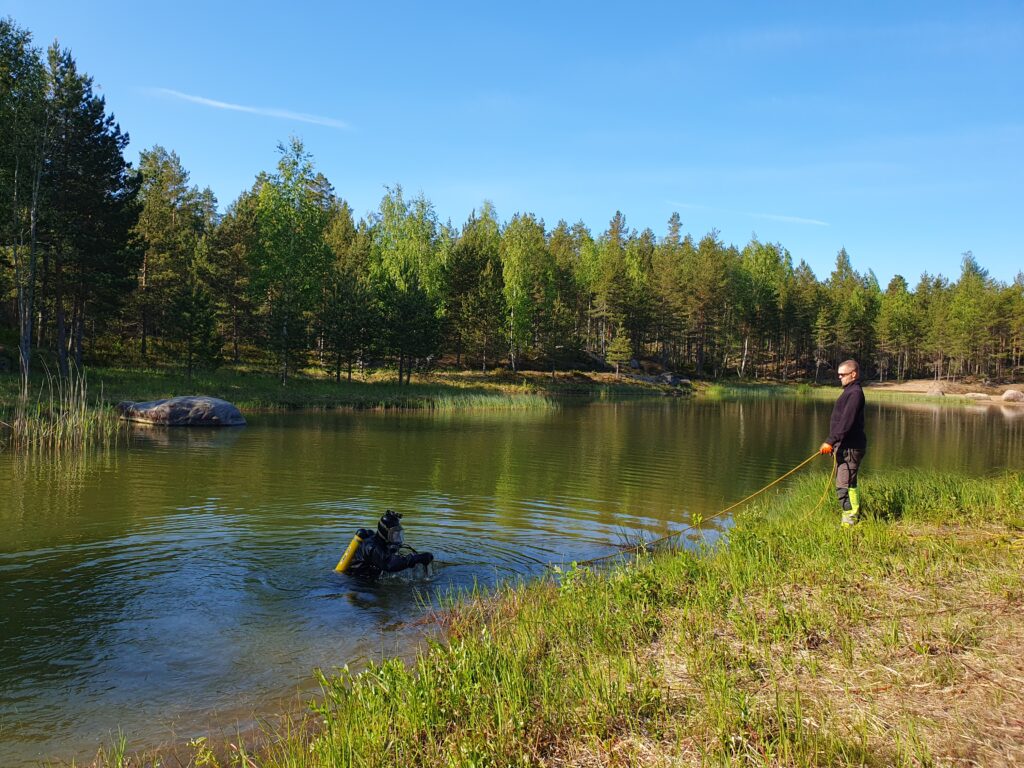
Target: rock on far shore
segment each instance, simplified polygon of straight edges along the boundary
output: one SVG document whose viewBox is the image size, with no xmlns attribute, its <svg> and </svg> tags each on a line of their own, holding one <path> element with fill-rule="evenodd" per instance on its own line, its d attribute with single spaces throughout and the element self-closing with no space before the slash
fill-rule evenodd
<svg viewBox="0 0 1024 768">
<path fill-rule="evenodd" d="M 124 400 L 116 406 L 122 418 L 134 422 L 165 426 L 244 426 L 246 421 L 236 406 L 224 400 L 206 396 L 182 396 L 173 398 L 139 403 Z"/>
<path fill-rule="evenodd" d="M 1005 402 L 1015 402 L 1017 403 L 1024 402 L 1024 392 L 1012 389 L 1008 389 L 1002 393 L 1002 400 Z"/>
</svg>

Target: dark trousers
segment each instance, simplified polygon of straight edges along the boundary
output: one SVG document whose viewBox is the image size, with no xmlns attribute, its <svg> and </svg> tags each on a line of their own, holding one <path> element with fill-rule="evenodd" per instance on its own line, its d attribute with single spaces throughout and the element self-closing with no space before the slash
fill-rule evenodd
<svg viewBox="0 0 1024 768">
<path fill-rule="evenodd" d="M 849 498 L 849 488 L 857 488 L 857 479 L 859 467 L 863 459 L 865 451 L 861 449 L 850 449 L 840 448 L 837 454 L 836 490 L 838 498 L 843 510 L 849 511 L 853 508 Z"/>
</svg>

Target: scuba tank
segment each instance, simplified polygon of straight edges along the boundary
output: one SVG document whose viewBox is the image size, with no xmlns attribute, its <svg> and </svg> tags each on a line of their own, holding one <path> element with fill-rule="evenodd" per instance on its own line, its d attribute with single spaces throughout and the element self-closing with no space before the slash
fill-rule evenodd
<svg viewBox="0 0 1024 768">
<path fill-rule="evenodd" d="M 335 571 L 343 574 L 349 566 L 355 554 L 363 540 L 359 533 L 356 533 L 336 566 Z"/>
</svg>

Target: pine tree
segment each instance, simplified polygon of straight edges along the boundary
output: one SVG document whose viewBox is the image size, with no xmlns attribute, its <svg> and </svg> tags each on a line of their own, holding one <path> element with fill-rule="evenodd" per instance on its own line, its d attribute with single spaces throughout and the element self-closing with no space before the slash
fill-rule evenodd
<svg viewBox="0 0 1024 768">
<path fill-rule="evenodd" d="M 140 352 L 144 360 L 150 357 L 152 338 L 175 333 L 178 327 L 177 314 L 183 301 L 194 293 L 191 283 L 199 273 L 192 267 L 200 239 L 213 226 L 199 188 L 189 185 L 189 174 L 183 167 L 177 154 L 156 146 L 139 154 L 142 183 L 140 193 L 141 211 L 135 231 L 142 248 L 142 263 L 139 275 L 136 309 L 139 319 Z"/>
<path fill-rule="evenodd" d="M 41 225 L 48 243 L 48 261 L 44 284 L 54 320 L 54 339 L 61 375 L 68 374 L 68 352 L 73 349 L 77 362 L 81 362 L 86 321 L 116 311 L 136 263 L 136 253 L 128 246 L 129 234 L 137 218 L 136 200 L 139 180 L 122 156 L 128 141 L 111 115 L 106 115 L 105 100 L 93 94 L 91 78 L 79 72 L 69 52 L 54 44 L 48 52 L 50 82 L 47 155 L 41 182 L 45 203 Z"/>
<path fill-rule="evenodd" d="M 325 236 L 334 260 L 324 280 L 327 301 L 324 328 L 326 348 L 332 353 L 336 381 L 340 380 L 342 365 L 346 367 L 348 380 L 352 379 L 352 368 L 355 361 L 364 358 L 379 329 L 376 301 L 369 283 L 368 263 L 370 253 L 368 232 L 364 221 L 357 228 L 347 203 L 341 203 L 335 207 Z"/>
<path fill-rule="evenodd" d="M 255 342 L 258 329 L 253 319 L 254 309 L 250 287 L 251 278 L 250 255 L 257 245 L 256 195 L 246 191 L 231 205 L 214 230 L 209 256 L 209 287 L 218 322 L 218 332 L 230 349 L 230 359 L 236 365 L 241 362 L 243 341 Z"/>
<path fill-rule="evenodd" d="M 447 312 L 446 334 L 449 347 L 455 350 L 457 364 L 461 364 L 463 352 L 477 346 L 481 359 L 486 360 L 488 351 L 479 347 L 486 347 L 488 337 L 494 337 L 496 327 L 500 329 L 503 312 L 500 283 L 494 280 L 495 274 L 500 275 L 500 254 L 501 236 L 499 226 L 492 203 L 484 202 L 479 215 L 473 212 L 453 246 L 450 255 L 443 268 L 444 293 Z"/>
<path fill-rule="evenodd" d="M 609 223 L 608 228 L 597 243 L 597 271 L 594 286 L 594 305 L 592 313 L 597 323 L 598 351 L 606 356 L 607 345 L 615 328 L 626 321 L 626 316 L 629 310 L 631 284 L 626 254 L 628 246 L 635 234 L 628 229 L 624 215 L 618 210 Z"/>
<path fill-rule="evenodd" d="M 963 255 L 961 277 L 953 288 L 949 307 L 950 353 L 957 361 L 958 371 L 976 374 L 987 373 L 985 367 L 988 361 L 989 331 L 992 322 L 995 297 L 986 271 L 979 266 L 972 253 L 968 251 Z"/>
<path fill-rule="evenodd" d="M 620 376 L 620 367 L 623 363 L 627 363 L 631 358 L 631 342 L 624 326 L 619 325 L 612 340 L 608 345 L 606 357 L 608 363 L 614 365 L 616 376 Z"/>
<path fill-rule="evenodd" d="M 895 375 L 898 381 L 904 378 L 908 369 L 911 350 L 918 345 L 921 335 L 919 324 L 919 317 L 905 279 L 899 275 L 895 275 L 882 296 L 877 323 L 877 332 L 882 359 L 880 361 L 880 379 L 885 380 L 889 358 L 895 357 Z"/>
</svg>

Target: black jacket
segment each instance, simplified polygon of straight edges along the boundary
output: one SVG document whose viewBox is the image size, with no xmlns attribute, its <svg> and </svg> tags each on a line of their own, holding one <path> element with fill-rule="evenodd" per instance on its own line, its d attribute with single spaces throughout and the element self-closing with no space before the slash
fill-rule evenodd
<svg viewBox="0 0 1024 768">
<path fill-rule="evenodd" d="M 374 577 L 383 572 L 398 572 L 420 563 L 427 565 L 434 559 L 430 553 L 419 553 L 408 555 L 399 555 L 399 546 L 390 544 L 371 529 L 360 529 L 358 533 L 362 540 L 346 572 L 354 575 Z"/>
<path fill-rule="evenodd" d="M 836 402 L 831 415 L 829 436 L 825 442 L 830 443 L 835 450 L 844 449 L 856 449 L 865 450 L 867 443 L 864 428 L 865 397 L 860 382 L 856 380 L 846 386 Z"/>
</svg>

